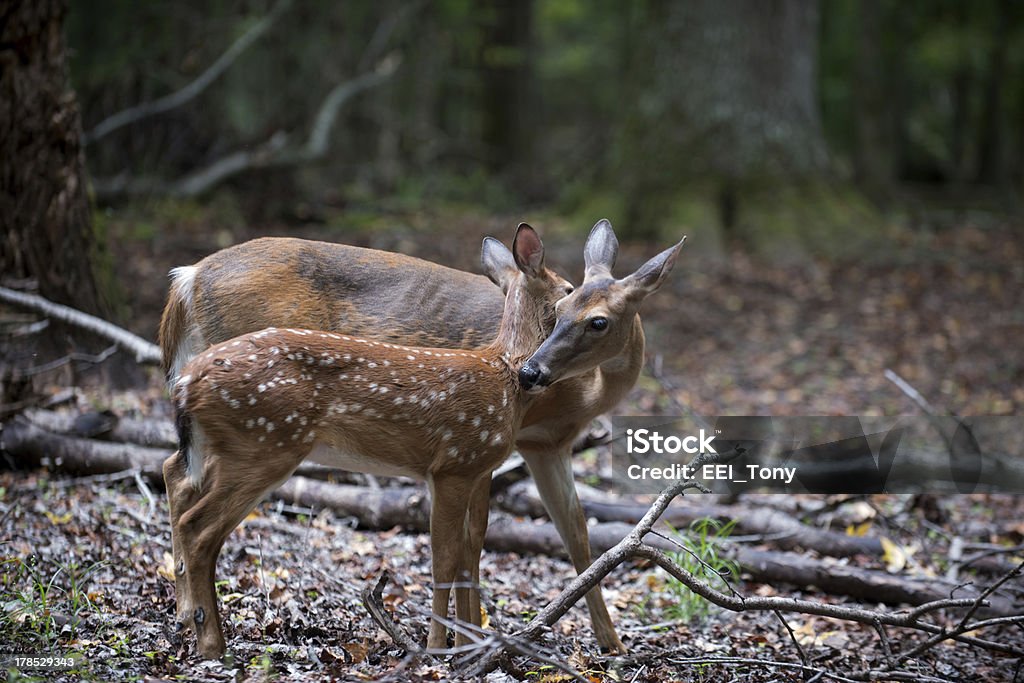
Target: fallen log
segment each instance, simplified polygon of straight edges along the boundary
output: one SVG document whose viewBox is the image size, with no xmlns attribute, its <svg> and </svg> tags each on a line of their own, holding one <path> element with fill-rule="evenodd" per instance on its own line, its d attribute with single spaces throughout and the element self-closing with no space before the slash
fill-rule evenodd
<svg viewBox="0 0 1024 683">
<path fill-rule="evenodd" d="M 109 432 L 104 433 L 102 438 L 117 442 L 135 444 L 149 447 L 177 449 L 177 437 L 173 424 L 169 419 L 159 418 L 112 417 L 113 425 Z M 76 421 L 81 420 L 82 414 L 35 409 L 24 411 L 23 416 L 37 426 L 54 433 L 67 435 L 76 433 Z"/>
<path fill-rule="evenodd" d="M 137 468 L 142 475 L 162 485 L 162 464 L 177 448 L 176 438 L 168 439 L 167 429 L 173 429 L 170 424 L 157 420 L 120 419 L 107 436 L 117 439 L 113 442 L 70 435 L 77 415 L 37 410 L 27 412 L 3 424 L 0 433 L 0 449 L 9 453 L 25 466 L 55 466 L 64 471 L 79 474 L 104 474 Z M 312 463 L 302 463 L 296 470 L 297 475 L 323 479 L 360 480 L 361 475 Z M 153 445 L 139 445 L 126 439 L 138 439 Z"/>
<path fill-rule="evenodd" d="M 171 455 L 172 450 L 59 435 L 44 429 L 22 417 L 16 417 L 3 424 L 0 434 L 0 449 L 13 455 L 18 462 L 26 466 L 55 466 L 64 471 L 80 474 L 104 474 L 129 470 L 138 470 L 142 475 L 154 480 L 162 481 L 162 462 Z"/>
<path fill-rule="evenodd" d="M 698 495 L 677 500 L 666 511 L 661 520 L 677 528 L 685 528 L 694 521 L 709 518 L 725 521 L 736 520 L 737 533 L 765 535 L 766 540 L 786 550 L 804 549 L 835 557 L 849 557 L 861 554 L 881 557 L 883 550 L 879 538 L 852 536 L 807 525 L 782 511 L 736 505 L 703 505 Z M 582 499 L 585 515 L 600 522 L 619 522 L 634 526 L 646 513 L 649 507 L 639 504 Z M 501 499 L 503 508 L 515 514 L 537 517 L 545 516 L 543 505 L 534 487 L 520 487 Z"/>
<path fill-rule="evenodd" d="M 977 589 L 941 579 L 911 577 L 853 566 L 830 558 L 816 559 L 798 553 L 759 550 L 723 542 L 723 550 L 738 563 L 742 572 L 754 581 L 775 586 L 782 583 L 835 595 L 843 595 L 870 603 L 918 605 L 951 597 L 974 599 L 980 594 Z M 552 523 L 534 523 L 519 521 L 508 516 L 491 520 L 484 545 L 493 551 L 532 554 L 565 555 L 560 539 Z M 598 523 L 589 527 L 592 548 L 598 555 L 615 546 L 633 529 L 633 525 L 619 522 Z M 1020 613 L 1010 597 L 993 594 L 989 610 L 994 616 Z M 679 546 L 658 536 L 647 536 L 644 541 L 646 545 L 670 552 L 680 552 Z"/>
<path fill-rule="evenodd" d="M 399 525 L 417 531 L 429 531 L 429 502 L 425 487 L 417 486 L 382 488 L 328 483 L 301 476 L 293 476 L 274 492 L 273 496 L 294 505 L 316 508 L 328 508 L 340 515 L 357 517 L 363 527 L 385 530 Z"/>
<path fill-rule="evenodd" d="M 784 582 L 799 586 L 814 586 L 826 592 L 875 601 L 916 604 L 948 596 L 956 584 L 937 579 L 915 579 L 789 553 L 762 551 L 726 543 L 725 547 L 754 580 L 769 583 Z M 57 435 L 19 417 L 5 423 L 0 434 L 0 448 L 10 453 L 26 466 L 54 465 L 65 471 L 81 474 L 105 474 L 134 469 L 156 482 L 162 482 L 162 464 L 171 450 Z M 423 486 L 377 488 L 329 483 L 296 475 L 271 495 L 275 498 L 306 507 L 329 508 L 341 515 L 357 517 L 365 528 L 386 529 L 399 526 L 418 531 L 429 530 L 429 502 Z M 519 521 L 499 515 L 488 528 L 486 546 L 495 551 L 563 555 L 564 547 L 552 524 Z M 672 506 L 665 515 L 674 527 L 704 516 L 730 518 L 742 511 L 748 521 L 760 511 L 738 510 L 733 506 Z M 628 533 L 633 525 L 619 521 L 595 524 L 589 528 L 592 547 L 599 553 L 612 547 Z M 631 504 L 619 506 L 589 502 L 590 511 L 606 517 L 635 515 L 641 506 Z M 775 522 L 759 522 L 742 528 L 766 530 L 783 528 L 771 510 L 763 518 Z M 648 544 L 670 552 L 680 550 L 674 543 L 652 536 Z M 957 596 L 972 597 L 970 589 L 960 588 Z M 800 535 L 814 529 L 798 522 Z"/>
</svg>

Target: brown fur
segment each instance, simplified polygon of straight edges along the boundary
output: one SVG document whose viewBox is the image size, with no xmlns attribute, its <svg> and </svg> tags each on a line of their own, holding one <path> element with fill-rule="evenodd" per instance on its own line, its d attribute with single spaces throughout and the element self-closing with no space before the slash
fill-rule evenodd
<svg viewBox="0 0 1024 683">
<path fill-rule="evenodd" d="M 499 290 L 486 279 L 402 255 L 326 243 L 287 239 L 264 238 L 217 252 L 197 264 L 189 326 L 164 320 L 160 343 L 168 366 L 173 362 L 166 355 L 177 353 L 189 329 L 216 344 L 234 336 L 269 326 L 311 328 L 328 321 L 321 329 L 407 345 L 416 344 L 477 348 L 495 335 L 501 299 Z M 616 334 L 603 342 L 600 366 L 555 384 L 530 405 L 515 440 L 533 475 L 541 495 L 578 571 L 583 571 L 591 562 L 586 520 L 574 488 L 570 458 L 574 439 L 594 417 L 614 407 L 634 385 L 644 361 L 644 335 L 634 300 L 627 306 L 615 305 Z M 605 268 L 588 269 L 586 305 L 605 302 L 614 281 L 609 273 L 616 245 L 598 241 L 600 222 L 588 241 L 604 248 L 594 253 L 610 255 Z M 608 650 L 624 652 L 598 588 L 586 594 L 597 641 Z M 472 504 L 486 511 L 486 496 Z M 164 319 L 173 309 L 169 300 Z"/>
<path fill-rule="evenodd" d="M 266 492 L 282 483 L 310 455 L 340 459 L 355 470 L 426 478 L 432 492 L 431 531 L 434 615 L 446 619 L 451 584 L 458 578 L 476 585 L 487 515 L 490 472 L 508 456 L 529 399 L 519 389 L 517 368 L 552 329 L 554 302 L 564 294 L 567 283 L 540 266 L 543 250 L 532 229 L 521 228 L 516 238 L 517 260 L 522 256 L 524 272 L 510 288 L 497 338 L 481 351 L 412 347 L 321 331 L 269 328 L 218 344 L 188 363 L 175 384 L 173 397 L 183 429 L 182 448 L 164 466 L 170 504 L 179 624 L 196 629 L 200 654 L 215 658 L 225 651 L 212 578 L 216 559 L 227 535 Z M 457 614 L 472 624 L 480 625 L 479 597 L 473 589 L 456 590 Z M 446 647 L 446 627 L 433 619 L 427 646 Z M 456 645 L 467 644 L 466 636 L 458 634 Z"/>
</svg>

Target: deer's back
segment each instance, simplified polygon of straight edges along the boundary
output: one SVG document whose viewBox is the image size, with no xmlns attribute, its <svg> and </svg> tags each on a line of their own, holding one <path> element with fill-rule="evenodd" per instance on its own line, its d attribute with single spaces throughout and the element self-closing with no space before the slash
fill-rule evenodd
<svg viewBox="0 0 1024 683">
<path fill-rule="evenodd" d="M 297 462 L 306 457 L 355 471 L 425 477 L 429 473 L 469 467 L 494 468 L 507 454 L 521 419 L 522 405 L 514 374 L 497 359 L 473 352 L 407 347 L 319 331 L 269 329 L 218 344 L 188 363 L 174 393 L 177 405 L 204 434 L 216 451 L 235 453 L 234 460 L 256 456 L 265 449 L 277 450 Z"/>
<path fill-rule="evenodd" d="M 335 331 L 408 345 L 459 348 L 480 348 L 494 339 L 504 305 L 501 291 L 486 278 L 400 254 L 331 243 L 288 238 L 260 238 L 217 252 L 197 263 L 192 300 L 194 321 L 206 343 L 213 344 L 270 326 Z"/>
</svg>

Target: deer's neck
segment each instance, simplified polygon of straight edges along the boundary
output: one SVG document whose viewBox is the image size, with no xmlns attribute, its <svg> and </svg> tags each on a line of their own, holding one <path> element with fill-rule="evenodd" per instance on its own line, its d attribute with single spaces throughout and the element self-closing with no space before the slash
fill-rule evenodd
<svg viewBox="0 0 1024 683">
<path fill-rule="evenodd" d="M 515 372 L 529 356 L 533 354 L 547 335 L 543 323 L 537 313 L 537 306 L 524 286 L 518 283 L 511 287 L 506 299 L 503 315 L 496 338 L 485 350 L 496 355 Z"/>
</svg>

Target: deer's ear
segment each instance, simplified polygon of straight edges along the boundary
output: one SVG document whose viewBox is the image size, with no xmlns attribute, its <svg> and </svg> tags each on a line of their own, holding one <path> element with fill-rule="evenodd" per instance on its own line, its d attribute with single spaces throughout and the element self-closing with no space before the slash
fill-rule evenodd
<svg viewBox="0 0 1024 683">
<path fill-rule="evenodd" d="M 529 277 L 537 277 L 542 272 L 544 261 L 544 246 L 539 236 L 534 229 L 525 223 L 522 223 L 518 226 L 512 249 L 515 262 L 519 269 Z"/>
<path fill-rule="evenodd" d="M 627 286 L 630 296 L 643 298 L 658 290 L 662 285 L 675 264 L 678 255 L 686 239 L 685 235 L 680 242 L 662 252 L 648 261 L 634 273 L 624 278 L 622 282 Z"/>
<path fill-rule="evenodd" d="M 484 238 L 481 251 L 481 265 L 487 277 L 505 292 L 518 272 L 518 267 L 511 251 L 497 239 L 488 236 Z"/>
<path fill-rule="evenodd" d="M 616 260 L 618 249 L 618 242 L 609 220 L 601 219 L 593 227 L 585 244 L 584 253 L 586 272 L 586 276 L 591 276 L 592 273 L 609 274 Z"/>
</svg>

